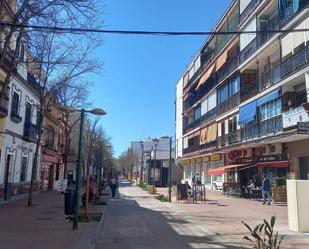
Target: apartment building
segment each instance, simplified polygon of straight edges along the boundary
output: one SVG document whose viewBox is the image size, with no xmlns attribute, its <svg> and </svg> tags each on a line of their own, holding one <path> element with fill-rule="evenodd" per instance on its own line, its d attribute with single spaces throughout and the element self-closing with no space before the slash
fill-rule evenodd
<svg viewBox="0 0 309 249">
<path fill-rule="evenodd" d="M 177 84 L 176 103 L 176 136 L 177 159 L 184 167 L 183 180 L 190 182 L 195 173 L 200 173 L 203 181 L 210 189 L 224 182 L 238 183 L 246 186 L 250 178 L 259 186 L 262 176 L 266 174 L 273 180 L 279 177 L 302 179 L 309 179 L 309 118 L 308 114 L 309 88 L 309 32 L 287 32 L 288 30 L 309 29 L 309 3 L 305 0 L 234 0 L 216 26 L 215 31 L 254 31 L 250 33 L 213 35 L 209 37 Z"/>
</svg>

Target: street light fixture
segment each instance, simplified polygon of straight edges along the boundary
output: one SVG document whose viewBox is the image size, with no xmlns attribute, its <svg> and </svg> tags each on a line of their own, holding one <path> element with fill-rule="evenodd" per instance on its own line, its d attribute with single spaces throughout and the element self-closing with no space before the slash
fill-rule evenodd
<svg viewBox="0 0 309 249">
<path fill-rule="evenodd" d="M 85 113 L 90 113 L 96 115 L 106 115 L 106 113 L 103 109 L 97 108 L 95 108 L 91 110 L 87 110 L 83 109 L 79 110 L 72 108 L 68 108 L 68 111 L 72 110 L 76 111 L 80 111 L 80 116 L 81 114 L 80 121 L 80 128 L 79 141 L 78 158 L 76 172 L 76 189 L 75 208 L 75 212 L 73 220 L 73 229 L 76 230 L 78 229 L 78 214 L 80 199 L 80 172 L 82 157 L 83 137 L 83 131 L 84 119 Z"/>
<path fill-rule="evenodd" d="M 159 142 L 160 141 L 156 138 L 151 141 L 153 141 L 155 150 L 154 151 L 154 163 L 153 178 L 152 182 L 153 188 L 153 194 L 155 194 L 155 179 L 156 163 L 156 149 Z"/>
<path fill-rule="evenodd" d="M 171 204 L 171 196 L 172 180 L 172 138 L 174 137 L 170 136 L 172 137 L 166 136 L 161 136 L 161 139 L 169 139 L 169 165 L 168 186 L 169 201 Z"/>
</svg>

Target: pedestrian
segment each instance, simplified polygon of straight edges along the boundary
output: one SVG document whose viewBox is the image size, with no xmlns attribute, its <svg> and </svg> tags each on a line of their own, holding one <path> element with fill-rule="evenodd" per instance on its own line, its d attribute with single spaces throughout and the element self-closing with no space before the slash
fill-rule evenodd
<svg viewBox="0 0 309 249">
<path fill-rule="evenodd" d="M 110 186 L 112 194 L 112 199 L 115 199 L 116 192 L 117 186 L 117 181 L 115 177 L 112 177 L 110 182 Z"/>
<path fill-rule="evenodd" d="M 264 177 L 262 183 L 262 191 L 263 201 L 263 205 L 265 205 L 266 204 L 266 200 L 267 200 L 267 204 L 270 205 L 271 204 L 270 200 L 271 196 L 271 184 L 269 179 L 266 174 L 265 176 L 264 174 Z"/>
</svg>

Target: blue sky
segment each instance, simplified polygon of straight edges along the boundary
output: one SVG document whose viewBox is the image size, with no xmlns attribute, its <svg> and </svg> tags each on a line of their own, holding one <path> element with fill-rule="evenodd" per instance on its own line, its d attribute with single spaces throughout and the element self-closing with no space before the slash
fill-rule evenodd
<svg viewBox="0 0 309 249">
<path fill-rule="evenodd" d="M 101 107 L 107 111 L 107 116 L 102 117 L 101 122 L 107 133 L 111 136 L 116 156 L 128 148 L 130 141 L 140 140 L 149 137 L 159 137 L 164 134 L 169 135 L 175 135 L 174 112 L 175 87 L 182 74 L 207 37 L 203 36 L 191 37 L 132 36 L 104 35 L 104 45 L 96 50 L 96 56 L 104 63 L 103 72 L 93 78 L 94 86 L 91 92 L 91 97 L 96 107 Z M 189 1 L 179 0 L 105 0 L 104 28 L 112 29 L 161 31 L 211 31 L 232 0 L 193 0 Z"/>
</svg>

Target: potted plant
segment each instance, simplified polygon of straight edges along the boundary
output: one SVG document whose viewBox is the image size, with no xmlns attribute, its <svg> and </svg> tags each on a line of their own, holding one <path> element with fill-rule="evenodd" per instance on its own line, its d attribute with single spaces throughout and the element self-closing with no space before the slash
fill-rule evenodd
<svg viewBox="0 0 309 249">
<path fill-rule="evenodd" d="M 272 198 L 274 202 L 274 203 L 281 202 L 287 202 L 287 193 L 286 182 L 287 178 L 285 177 L 278 177 L 274 179 L 274 184 L 272 190 Z"/>
</svg>

